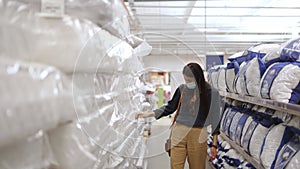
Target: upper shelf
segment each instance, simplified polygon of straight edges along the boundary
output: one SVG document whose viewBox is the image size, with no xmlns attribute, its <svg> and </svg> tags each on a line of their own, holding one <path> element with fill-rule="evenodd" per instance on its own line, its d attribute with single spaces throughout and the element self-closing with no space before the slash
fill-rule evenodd
<svg viewBox="0 0 300 169">
<path fill-rule="evenodd" d="M 244 96 L 233 93 L 220 92 L 220 95 L 225 97 L 237 100 L 254 104 L 266 107 L 276 110 L 285 112 L 293 115 L 300 116 L 300 105 L 285 103 L 273 100 L 260 98 L 249 96 Z"/>
</svg>

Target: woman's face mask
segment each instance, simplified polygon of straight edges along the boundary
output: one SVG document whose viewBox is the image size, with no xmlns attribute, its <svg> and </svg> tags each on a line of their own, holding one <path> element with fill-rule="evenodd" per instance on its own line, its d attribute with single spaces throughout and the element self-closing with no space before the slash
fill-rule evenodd
<svg viewBox="0 0 300 169">
<path fill-rule="evenodd" d="M 194 81 L 195 82 L 186 83 L 187 88 L 190 89 L 195 89 L 196 87 L 196 82 Z"/>
</svg>

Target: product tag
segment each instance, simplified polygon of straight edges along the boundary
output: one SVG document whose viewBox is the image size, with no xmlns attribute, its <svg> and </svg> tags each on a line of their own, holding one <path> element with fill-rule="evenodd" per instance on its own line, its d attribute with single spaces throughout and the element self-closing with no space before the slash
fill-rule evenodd
<svg viewBox="0 0 300 169">
<path fill-rule="evenodd" d="M 41 0 L 41 15 L 45 17 L 62 17 L 64 14 L 64 9 L 65 5 L 64 0 Z"/>
</svg>

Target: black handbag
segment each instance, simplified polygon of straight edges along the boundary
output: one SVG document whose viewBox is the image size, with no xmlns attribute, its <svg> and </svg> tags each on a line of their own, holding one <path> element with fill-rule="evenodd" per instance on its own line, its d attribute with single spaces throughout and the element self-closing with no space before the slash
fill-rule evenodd
<svg viewBox="0 0 300 169">
<path fill-rule="evenodd" d="M 171 138 L 168 138 L 165 143 L 165 150 L 168 154 L 170 157 L 171 153 Z"/>
</svg>

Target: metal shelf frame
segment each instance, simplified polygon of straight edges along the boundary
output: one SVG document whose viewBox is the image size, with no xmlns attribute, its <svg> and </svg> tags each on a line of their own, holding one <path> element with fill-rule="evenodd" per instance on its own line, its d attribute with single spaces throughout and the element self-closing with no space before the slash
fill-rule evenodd
<svg viewBox="0 0 300 169">
<path fill-rule="evenodd" d="M 280 111 L 288 113 L 296 116 L 300 116 L 300 105 L 287 103 L 277 101 L 273 100 L 260 98 L 249 96 L 244 96 L 233 93 L 220 92 L 220 95 L 224 97 L 229 98 L 236 100 L 253 104 L 269 108 Z"/>
<path fill-rule="evenodd" d="M 255 159 L 246 152 L 245 151 L 243 148 L 238 145 L 224 134 L 225 133 L 221 133 L 220 136 L 232 146 L 230 147 L 232 147 L 241 154 L 244 158 L 245 159 L 250 163 L 257 169 L 265 169 L 261 163 L 260 162 L 260 161 Z"/>
</svg>

